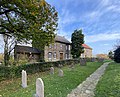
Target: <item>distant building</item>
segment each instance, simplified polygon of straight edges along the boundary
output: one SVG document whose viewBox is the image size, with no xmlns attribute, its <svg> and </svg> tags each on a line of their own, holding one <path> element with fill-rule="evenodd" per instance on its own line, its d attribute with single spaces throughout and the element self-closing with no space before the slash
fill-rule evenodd
<svg viewBox="0 0 120 97">
<path fill-rule="evenodd" d="M 71 44 L 65 37 L 59 36 L 57 35 L 55 38 L 55 39 L 54 43 L 50 44 L 49 46 L 45 46 L 44 53 L 44 60 L 47 61 L 55 61 L 69 59 L 71 56 L 70 51 L 71 47 L 70 44 Z M 40 60 L 40 57 L 41 51 L 35 48 L 28 46 L 24 46 L 16 45 L 14 51 L 14 55 L 16 60 L 21 60 L 19 59 L 25 58 L 31 61 L 33 60 L 38 61 Z"/>
<path fill-rule="evenodd" d="M 109 59 L 108 55 L 106 54 L 97 54 L 96 57 L 99 58 Z"/>
<path fill-rule="evenodd" d="M 92 56 L 92 48 L 85 44 L 82 44 L 82 45 L 84 48 L 84 53 L 81 54 L 81 58 L 91 58 Z"/>
<path fill-rule="evenodd" d="M 45 61 L 55 61 L 69 59 L 71 58 L 71 51 L 70 53 L 71 48 L 71 44 L 65 37 L 59 36 L 58 35 L 55 37 L 55 41 L 52 45 L 51 43 L 50 45 L 45 47 L 44 53 L 44 57 Z"/>
<path fill-rule="evenodd" d="M 50 44 L 49 46 L 45 46 L 44 51 L 44 60 L 47 61 L 55 61 L 68 59 L 72 58 L 71 55 L 71 43 L 64 37 L 56 35 L 54 42 L 55 43 Z M 24 59 L 25 58 L 30 61 L 34 60 L 36 61 L 40 61 L 41 53 L 41 51 L 35 48 L 28 46 L 24 46 L 16 45 L 14 51 L 14 56 L 16 60 Z M 82 54 L 81 55 L 82 58 L 88 57 L 88 58 L 92 57 L 92 48 L 85 44 L 81 45 L 84 47 L 84 53 Z"/>
<path fill-rule="evenodd" d="M 25 59 L 31 62 L 31 61 L 35 60 L 33 61 L 39 61 L 40 59 L 40 50 L 37 49 L 32 47 L 26 46 L 24 46 L 16 45 L 14 51 L 14 56 L 15 60 L 21 60 Z"/>
</svg>

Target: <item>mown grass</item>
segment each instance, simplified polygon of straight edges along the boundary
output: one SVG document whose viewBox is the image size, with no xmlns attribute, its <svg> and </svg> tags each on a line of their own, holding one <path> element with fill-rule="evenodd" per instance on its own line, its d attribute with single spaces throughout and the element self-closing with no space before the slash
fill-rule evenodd
<svg viewBox="0 0 120 97">
<path fill-rule="evenodd" d="M 107 69 L 105 73 L 99 82 L 96 88 L 95 94 L 96 96 L 94 97 L 120 97 L 120 63 L 118 64 L 119 63 L 114 63 L 114 62 L 110 64 Z"/>
<path fill-rule="evenodd" d="M 28 75 L 28 87 L 26 88 L 22 88 L 21 85 L 21 78 L 11 79 L 13 80 L 8 80 L 0 82 L 0 95 L 2 95 L 2 97 L 33 97 L 33 94 L 35 94 L 35 83 L 37 78 L 42 78 L 45 86 L 45 97 L 66 97 L 68 93 L 70 93 L 72 89 L 76 88 L 77 86 L 78 85 L 83 81 L 92 73 L 101 65 L 102 65 L 102 63 L 94 62 L 89 62 L 88 61 L 87 66 L 80 66 L 79 64 L 75 65 L 75 68 L 73 69 L 71 69 L 67 66 L 63 67 L 62 70 L 64 71 L 64 75 L 63 77 L 59 77 L 58 74 L 58 68 L 55 68 L 55 74 L 50 76 L 49 71 L 40 73 L 32 74 L 33 75 Z"/>
</svg>

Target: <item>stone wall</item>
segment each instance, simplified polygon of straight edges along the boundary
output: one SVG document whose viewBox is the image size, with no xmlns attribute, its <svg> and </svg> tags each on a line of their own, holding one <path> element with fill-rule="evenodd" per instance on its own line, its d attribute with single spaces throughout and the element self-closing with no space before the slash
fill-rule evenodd
<svg viewBox="0 0 120 97">
<path fill-rule="evenodd" d="M 68 44 L 57 42 L 53 43 L 55 44 L 50 44 L 50 45 L 45 47 L 44 53 L 44 57 L 45 61 L 56 61 L 61 60 L 70 59 L 70 55 L 71 57 L 70 52 L 70 45 Z"/>
</svg>

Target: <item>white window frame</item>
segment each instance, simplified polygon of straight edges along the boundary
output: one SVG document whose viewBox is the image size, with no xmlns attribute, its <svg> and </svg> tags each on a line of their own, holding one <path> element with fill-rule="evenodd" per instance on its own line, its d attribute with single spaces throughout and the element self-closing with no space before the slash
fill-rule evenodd
<svg viewBox="0 0 120 97">
<path fill-rule="evenodd" d="M 68 54 L 66 52 L 65 56 L 67 60 L 68 58 Z"/>
<path fill-rule="evenodd" d="M 66 50 L 68 50 L 68 45 L 66 45 Z"/>
<path fill-rule="evenodd" d="M 55 42 L 54 47 L 54 49 L 57 49 L 57 46 Z"/>
<path fill-rule="evenodd" d="M 61 50 L 63 47 L 63 45 L 61 43 L 60 46 Z"/>
<path fill-rule="evenodd" d="M 55 51 L 53 56 L 55 60 L 57 56 L 57 53 Z"/>
<path fill-rule="evenodd" d="M 51 45 L 50 43 L 49 48 L 52 48 L 52 44 Z"/>
<path fill-rule="evenodd" d="M 68 45 L 68 50 L 70 50 L 70 45 Z"/>
<path fill-rule="evenodd" d="M 48 59 L 52 59 L 52 52 L 48 52 Z"/>
</svg>

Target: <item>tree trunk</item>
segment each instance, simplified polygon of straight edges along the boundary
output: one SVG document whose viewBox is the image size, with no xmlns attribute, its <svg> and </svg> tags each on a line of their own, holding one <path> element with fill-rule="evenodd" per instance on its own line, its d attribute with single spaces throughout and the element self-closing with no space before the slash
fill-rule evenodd
<svg viewBox="0 0 120 97">
<path fill-rule="evenodd" d="M 40 58 L 40 62 L 44 62 L 44 50 L 41 50 Z"/>
<path fill-rule="evenodd" d="M 5 66 L 8 66 L 9 62 L 9 56 L 10 56 L 8 52 L 8 36 L 6 35 L 4 35 L 3 39 L 4 37 L 4 45 L 5 43 L 4 48 L 4 62 Z"/>
</svg>

